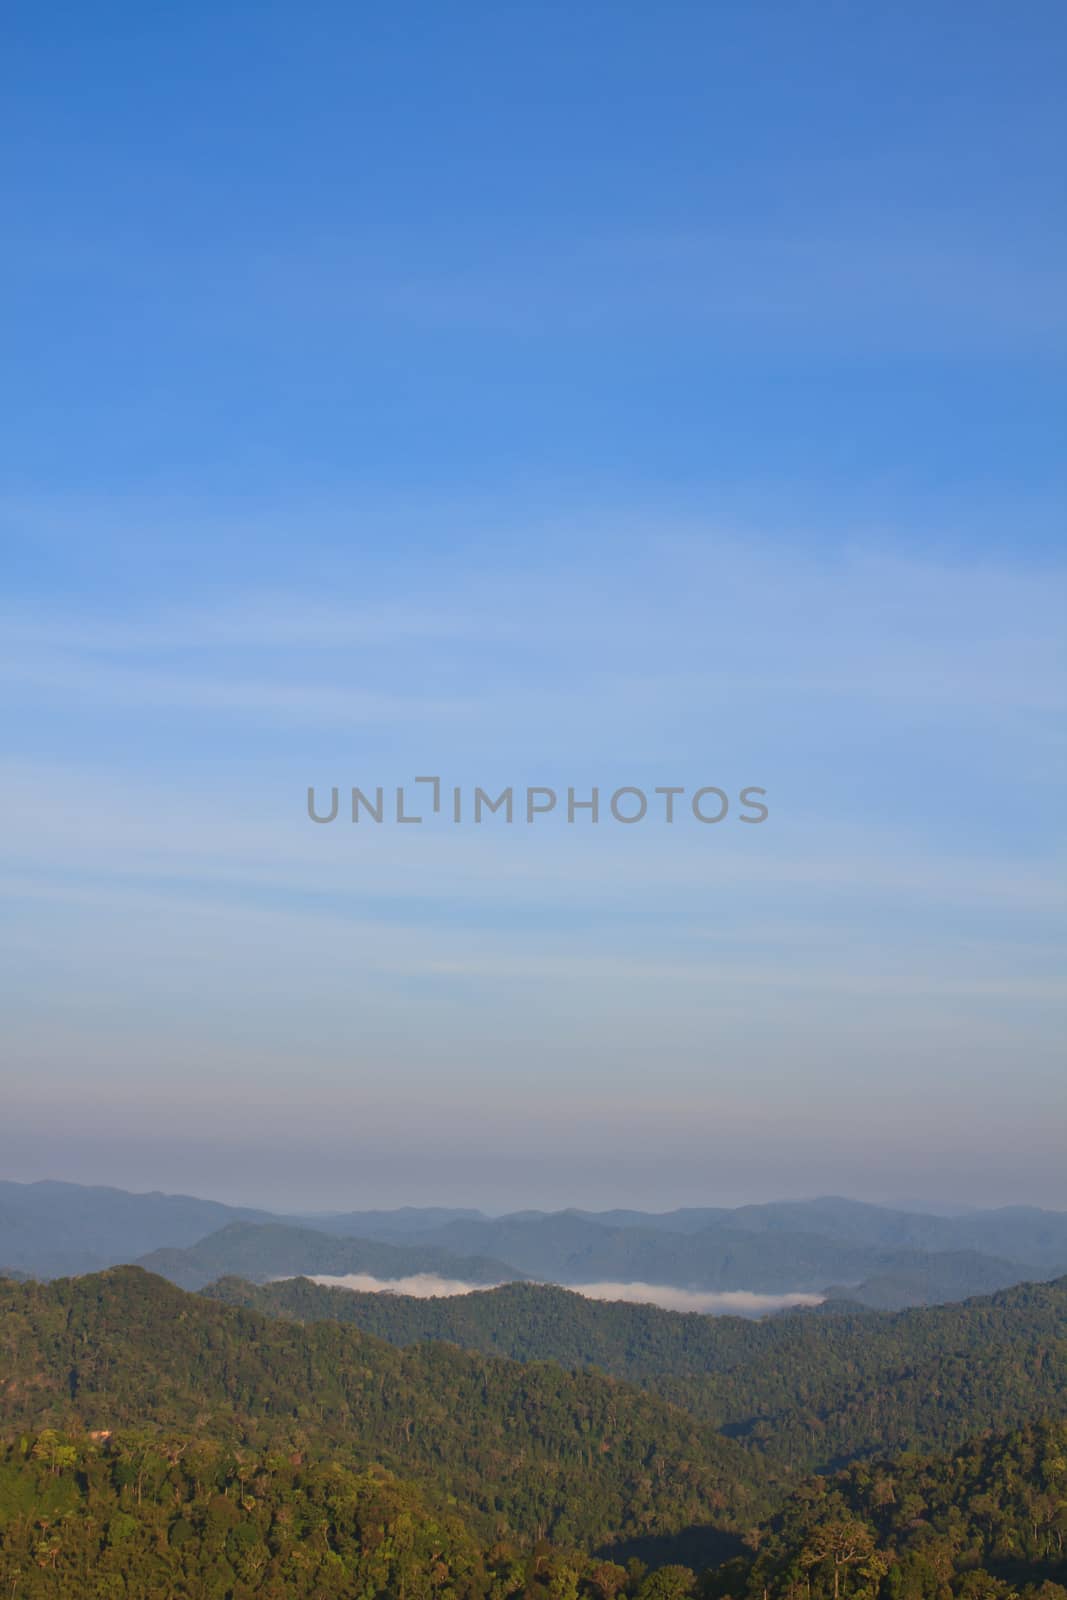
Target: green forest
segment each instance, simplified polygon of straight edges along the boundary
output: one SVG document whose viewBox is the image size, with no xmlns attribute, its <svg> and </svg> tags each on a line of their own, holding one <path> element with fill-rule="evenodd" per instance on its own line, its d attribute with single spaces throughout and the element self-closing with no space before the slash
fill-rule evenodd
<svg viewBox="0 0 1067 1600">
<path fill-rule="evenodd" d="M 338 1459 L 308 1460 L 300 1451 L 233 1449 L 210 1435 L 152 1431 L 93 1436 L 50 1429 L 24 1434 L 0 1454 L 0 1579 L 11 1596 L 157 1600 L 371 1600 L 384 1595 L 406 1600 L 502 1600 L 509 1596 L 543 1600 L 606 1600 L 629 1595 L 641 1600 L 880 1600 L 1008 1600 L 1012 1595 L 1057 1600 L 1067 1595 L 1067 1425 L 1040 1423 L 1010 1435 L 986 1437 L 949 1456 L 906 1454 L 801 1484 L 773 1519 L 750 1528 L 737 1557 L 702 1573 L 678 1561 L 657 1566 L 542 1539 L 486 1538 L 454 1511 L 428 1502 L 417 1489 L 378 1468 L 356 1468 Z"/>
<path fill-rule="evenodd" d="M 0 1281 L 2 1464 L 0 1468 L 0 1595 L 244 1600 L 244 1596 L 313 1597 L 698 1596 L 721 1600 L 994 1600 L 1022 1593 L 1063 1600 L 1067 1525 L 1067 1282 L 1017 1288 L 965 1304 L 890 1314 L 818 1309 L 752 1323 L 586 1301 L 567 1292 L 522 1284 L 449 1302 L 355 1295 L 298 1281 L 261 1288 L 229 1281 L 192 1295 L 136 1267 L 45 1284 Z"/>
<path fill-rule="evenodd" d="M 663 1311 L 653 1306 L 593 1301 L 552 1286 L 517 1284 L 458 1297 L 425 1299 L 326 1288 L 298 1278 L 262 1287 L 227 1278 L 205 1292 L 227 1302 L 310 1323 L 326 1318 L 343 1321 L 401 1346 L 434 1339 L 526 1362 L 550 1359 L 570 1368 L 594 1368 L 650 1391 L 748 1445 L 782 1468 L 826 1471 L 860 1456 L 906 1447 L 946 1448 L 984 1426 L 1005 1428 L 1058 1411 L 1067 1396 L 1067 1280 L 1018 1286 L 980 1300 L 889 1314 L 829 1307 L 756 1321 Z"/>
</svg>

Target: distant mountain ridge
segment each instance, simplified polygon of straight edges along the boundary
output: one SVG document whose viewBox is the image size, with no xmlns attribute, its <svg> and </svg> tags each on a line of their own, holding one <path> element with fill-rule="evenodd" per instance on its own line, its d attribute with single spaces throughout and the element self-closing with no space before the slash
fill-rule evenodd
<svg viewBox="0 0 1067 1600">
<path fill-rule="evenodd" d="M 186 1196 L 132 1195 L 120 1190 L 55 1183 L 0 1185 L 0 1268 L 48 1278 L 137 1260 L 191 1288 L 230 1273 L 262 1280 L 277 1276 L 363 1272 L 389 1279 L 427 1271 L 477 1284 L 526 1278 L 569 1284 L 633 1281 L 712 1292 L 741 1290 L 759 1293 L 827 1292 L 884 1309 L 963 1298 L 1067 1271 L 1067 1214 L 1019 1207 L 947 1217 L 899 1211 L 837 1197 L 726 1208 L 686 1208 L 660 1214 L 631 1211 L 527 1211 L 494 1218 L 468 1208 L 431 1207 L 288 1217 Z M 330 1252 L 319 1241 L 364 1242 L 364 1248 Z M 271 1230 L 256 1236 L 228 1231 L 234 1223 Z"/>
<path fill-rule="evenodd" d="M 636 1231 L 707 1237 L 717 1232 L 730 1237 L 798 1235 L 831 1239 L 842 1245 L 933 1253 L 970 1251 L 1053 1272 L 1067 1271 L 1067 1214 L 1015 1207 L 951 1218 L 893 1210 L 840 1197 L 825 1197 L 809 1201 L 773 1202 L 736 1208 L 686 1208 L 667 1213 L 562 1211 L 555 1213 L 529 1212 L 493 1219 L 454 1219 L 437 1230 L 452 1247 L 491 1246 L 490 1253 L 509 1255 L 502 1242 L 517 1228 L 534 1232 L 546 1225 L 590 1224 L 609 1232 Z"/>
<path fill-rule="evenodd" d="M 48 1180 L 29 1184 L 0 1181 L 0 1266 L 48 1277 L 88 1272 L 136 1258 L 155 1248 L 188 1246 L 233 1220 L 270 1221 L 270 1214 L 253 1208 L 232 1207 L 219 1202 L 157 1192 L 134 1194 L 116 1188 L 79 1185 Z"/>
<path fill-rule="evenodd" d="M 940 1286 L 961 1296 L 997 1289 L 1039 1271 L 1031 1261 L 1020 1263 L 984 1255 L 972 1249 L 940 1252 L 838 1239 L 825 1233 L 729 1228 L 719 1225 L 690 1232 L 659 1230 L 646 1225 L 610 1228 L 571 1212 L 528 1220 L 503 1219 L 487 1223 L 455 1222 L 409 1237 L 426 1245 L 431 1241 L 459 1256 L 469 1253 L 505 1260 L 525 1275 L 563 1284 L 636 1281 L 711 1291 L 746 1290 L 759 1293 L 822 1292 L 831 1284 L 861 1284 L 866 1278 L 913 1274 L 940 1264 Z"/>
<path fill-rule="evenodd" d="M 233 1222 L 187 1249 L 159 1249 L 142 1257 L 136 1264 L 188 1290 L 197 1290 L 222 1274 L 234 1273 L 255 1283 L 303 1272 L 334 1276 L 361 1274 L 394 1281 L 411 1275 L 430 1274 L 480 1284 L 495 1284 L 517 1277 L 509 1264 L 479 1256 L 458 1257 L 431 1245 L 399 1246 L 374 1240 L 330 1236 L 314 1230 L 277 1223 L 260 1224 Z"/>
</svg>

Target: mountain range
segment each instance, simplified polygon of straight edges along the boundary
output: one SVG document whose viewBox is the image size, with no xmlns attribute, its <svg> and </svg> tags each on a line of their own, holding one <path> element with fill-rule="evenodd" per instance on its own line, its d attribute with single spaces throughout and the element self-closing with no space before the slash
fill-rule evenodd
<svg viewBox="0 0 1067 1600">
<path fill-rule="evenodd" d="M 478 1285 L 529 1278 L 569 1285 L 635 1282 L 691 1290 L 776 1295 L 807 1292 L 886 1309 L 956 1300 L 1067 1271 L 1067 1214 L 1011 1207 L 950 1218 L 890 1209 L 840 1198 L 653 1213 L 634 1211 L 525 1211 L 494 1218 L 469 1209 L 421 1208 L 294 1216 L 178 1196 L 48 1182 L 24 1185 L 0 1182 L 0 1269 L 45 1278 L 137 1261 L 188 1289 L 233 1274 L 262 1282 L 282 1276 L 364 1274 L 388 1280 L 426 1273 Z"/>
</svg>

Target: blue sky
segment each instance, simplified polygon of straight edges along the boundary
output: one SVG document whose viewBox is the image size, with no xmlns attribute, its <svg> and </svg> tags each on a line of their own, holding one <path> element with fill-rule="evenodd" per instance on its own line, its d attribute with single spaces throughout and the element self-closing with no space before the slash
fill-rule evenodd
<svg viewBox="0 0 1067 1600">
<path fill-rule="evenodd" d="M 622 5 L 146 7 L 15 7 L 2 96 L 7 172 L 0 526 L 3 542 L 0 994 L 6 1011 L 4 1173 L 188 1189 L 269 1203 L 677 1204 L 844 1190 L 875 1199 L 1067 1203 L 1063 1036 L 1064 390 L 1063 8 L 1052 6 Z M 304 813 L 306 785 L 392 785 L 429 771 L 459 785 L 766 787 L 766 825 L 313 827 Z"/>
</svg>

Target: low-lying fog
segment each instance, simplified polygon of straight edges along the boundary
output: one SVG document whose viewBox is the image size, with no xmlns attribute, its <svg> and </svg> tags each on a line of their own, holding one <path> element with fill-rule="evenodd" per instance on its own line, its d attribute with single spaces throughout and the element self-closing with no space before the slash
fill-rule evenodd
<svg viewBox="0 0 1067 1600">
<path fill-rule="evenodd" d="M 637 1282 L 595 1282 L 563 1285 L 568 1290 L 596 1300 L 647 1303 L 669 1310 L 757 1317 L 790 1307 L 819 1305 L 825 1296 L 809 1293 L 763 1294 L 746 1291 L 701 1291 Z M 421 1298 L 448 1297 L 485 1291 L 498 1285 L 474 1284 L 430 1274 L 418 1274 L 396 1279 L 382 1279 L 366 1274 L 310 1275 L 313 1281 L 321 1285 L 365 1292 L 397 1294 Z"/>
</svg>

